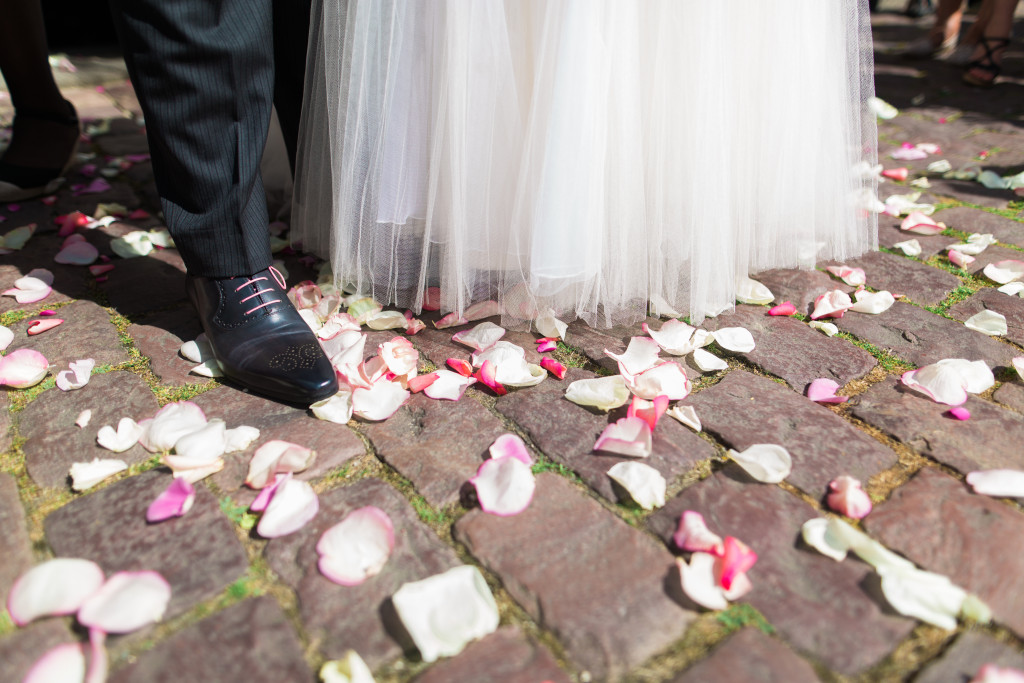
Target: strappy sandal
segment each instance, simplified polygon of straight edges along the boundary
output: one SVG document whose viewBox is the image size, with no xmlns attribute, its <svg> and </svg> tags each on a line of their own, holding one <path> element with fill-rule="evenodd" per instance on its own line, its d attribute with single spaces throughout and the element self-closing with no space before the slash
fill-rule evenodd
<svg viewBox="0 0 1024 683">
<path fill-rule="evenodd" d="M 969 62 L 966 66 L 967 70 L 963 75 L 962 80 L 969 85 L 981 88 L 991 88 L 1001 72 L 1001 66 L 995 59 L 1010 45 L 1010 39 L 1002 37 L 983 37 L 979 43 L 986 53 L 980 58 Z M 971 72 L 980 72 L 988 73 L 988 77 L 980 77 Z"/>
<path fill-rule="evenodd" d="M 64 176 L 75 160 L 80 137 L 76 135 L 65 164 L 59 168 L 41 168 L 19 165 L 0 160 L 0 202 L 18 201 L 42 195 L 53 193 L 65 180 Z M 20 120 L 28 120 L 54 123 L 80 130 L 80 123 L 73 106 L 70 102 L 65 101 L 70 114 L 62 115 L 44 111 L 20 109 L 16 111 L 14 124 L 15 128 Z"/>
</svg>

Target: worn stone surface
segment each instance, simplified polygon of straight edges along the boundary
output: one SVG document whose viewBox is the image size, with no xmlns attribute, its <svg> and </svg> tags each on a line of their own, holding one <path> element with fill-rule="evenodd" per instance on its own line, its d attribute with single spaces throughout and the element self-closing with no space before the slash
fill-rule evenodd
<svg viewBox="0 0 1024 683">
<path fill-rule="evenodd" d="M 704 429 L 731 448 L 741 451 L 756 443 L 776 443 L 785 447 L 793 458 L 793 470 L 787 481 L 815 497 L 824 496 L 828 482 L 840 474 L 847 474 L 863 481 L 896 463 L 896 453 L 859 431 L 830 410 L 792 392 L 771 380 L 743 371 L 733 371 L 717 384 L 692 396 L 688 401 L 696 410 Z"/>
<path fill-rule="evenodd" d="M 917 303 L 925 305 L 935 305 L 942 301 L 960 284 L 960 280 L 953 274 L 908 258 L 884 252 L 871 252 L 858 258 L 845 261 L 848 266 L 862 268 L 865 272 L 867 285 L 876 290 L 887 290 L 894 294 L 902 294 Z"/>
<path fill-rule="evenodd" d="M 134 663 L 114 673 L 110 678 L 112 683 L 175 683 L 179 681 L 243 681 L 255 683 L 307 682 L 315 679 L 305 661 L 301 644 L 284 613 L 272 597 L 257 597 L 232 606 L 173 635 L 139 657 Z"/>
<path fill-rule="evenodd" d="M 641 324 L 598 329 L 593 328 L 580 321 L 575 321 L 569 324 L 566 339 L 568 344 L 583 351 L 585 355 L 597 365 L 613 373 L 618 373 L 617 361 L 606 354 L 605 350 L 611 351 L 615 353 L 622 353 L 627 347 L 631 337 L 636 336 L 646 336 Z M 662 321 L 656 318 L 647 318 L 646 322 L 655 329 L 661 329 Z M 690 377 L 694 376 L 691 372 L 687 372 Z"/>
<path fill-rule="evenodd" d="M 965 484 L 935 470 L 923 469 L 908 483 L 894 491 L 889 500 L 877 506 L 865 521 L 868 532 L 888 547 L 902 554 L 923 568 L 949 577 L 954 583 L 979 596 L 992 610 L 995 620 L 1006 625 L 1019 635 L 1024 634 L 1024 591 L 1020 591 L 1020 578 L 1024 565 L 1024 514 L 1000 501 L 985 496 L 973 494 Z"/>
<path fill-rule="evenodd" d="M 60 619 L 42 619 L 12 633 L 0 638 L 0 676 L 4 682 L 17 683 L 21 682 L 37 660 L 50 649 L 63 643 L 74 642 L 74 638 L 66 625 Z"/>
<path fill-rule="evenodd" d="M 943 222 L 950 227 L 969 233 L 991 234 L 1000 242 L 1024 247 L 1024 224 L 999 215 L 978 209 L 966 207 L 956 207 L 938 212 L 932 216 L 937 221 Z"/>
<path fill-rule="evenodd" d="M 944 235 L 922 235 L 903 230 L 899 227 L 904 217 L 897 219 L 879 215 L 879 246 L 896 251 L 898 256 L 903 257 L 903 252 L 896 244 L 914 239 L 921 245 L 921 254 L 914 258 L 924 261 L 937 254 L 945 253 L 949 245 L 959 242 L 956 238 Z"/>
<path fill-rule="evenodd" d="M 972 414 L 969 420 L 961 421 L 949 416 L 949 408 L 905 387 L 894 377 L 877 384 L 853 400 L 852 415 L 880 429 L 920 453 L 965 473 L 979 469 L 1007 468 L 1024 469 L 1024 453 L 1019 446 L 1024 438 L 1024 417 L 990 402 L 971 396 L 963 406 Z"/>
<path fill-rule="evenodd" d="M 187 384 L 202 384 L 210 381 L 209 378 L 189 373 L 196 364 L 182 357 L 178 351 L 184 342 L 194 340 L 202 331 L 197 315 L 191 307 L 182 307 L 173 310 L 146 317 L 143 321 L 130 325 L 127 331 L 134 341 L 140 352 L 150 360 L 150 368 L 161 383 L 176 386 Z"/>
<path fill-rule="evenodd" d="M 1005 209 L 1009 201 L 1015 198 L 1013 192 L 1005 189 L 990 189 L 975 181 L 935 178 L 931 183 L 930 194 L 938 198 L 952 197 L 964 202 L 992 208 Z"/>
<path fill-rule="evenodd" d="M 881 348 L 890 350 L 901 358 L 916 366 L 926 365 L 945 358 L 985 359 L 996 365 L 1008 366 L 1011 358 L 1016 354 L 1012 348 L 980 333 L 965 327 L 962 323 L 945 318 L 907 303 L 897 301 L 890 309 L 878 315 L 847 313 L 843 318 L 833 321 L 840 329 Z"/>
<path fill-rule="evenodd" d="M 785 380 L 796 392 L 803 393 L 810 382 L 819 378 L 833 379 L 842 385 L 867 374 L 876 364 L 876 360 L 868 353 L 844 339 L 837 337 L 830 338 L 797 319 L 781 316 L 768 316 L 766 308 L 740 305 L 733 314 L 726 314 L 705 322 L 706 329 L 738 326 L 747 328 L 754 338 L 756 346 L 750 353 L 736 353 L 766 371 Z"/>
<path fill-rule="evenodd" d="M 690 487 L 649 518 L 647 526 L 670 546 L 682 512 L 689 509 L 702 513 L 709 528 L 720 535 L 734 535 L 749 545 L 758 555 L 757 563 L 748 574 L 755 588 L 741 600 L 758 609 L 789 643 L 835 670 L 851 676 L 876 664 L 913 628 L 914 622 L 891 614 L 879 592 L 873 571 L 867 564 L 850 560 L 838 563 L 803 545 L 799 529 L 806 520 L 819 516 L 810 506 L 776 486 L 753 483 L 733 464 L 722 471 Z M 834 628 L 835 623 L 843 623 L 843 629 Z"/>
<path fill-rule="evenodd" d="M 991 310 L 1001 314 L 1006 318 L 1007 332 L 1005 338 L 1018 344 L 1024 344 L 1024 299 L 1017 296 L 1009 296 L 992 288 L 983 288 L 967 299 L 956 304 L 948 309 L 948 314 L 958 320 L 965 321 L 972 316 L 984 310 Z"/>
<path fill-rule="evenodd" d="M 1018 412 L 1024 413 L 1024 384 L 1021 384 L 1019 380 L 1015 379 L 1011 382 L 1005 382 L 993 393 L 993 399 L 999 403 Z"/>
<path fill-rule="evenodd" d="M 818 296 L 834 289 L 850 292 L 852 288 L 831 278 L 825 273 L 817 270 L 787 269 L 775 269 L 756 274 L 753 278 L 768 287 L 775 296 L 774 303 L 779 304 L 789 300 L 802 312 L 806 313 L 813 309 L 811 305 Z"/>
<path fill-rule="evenodd" d="M 0 536 L 0 557 L 4 558 L 0 565 L 0 596 L 6 596 L 10 588 L 18 577 L 33 565 L 32 545 L 26 525 L 26 520 L 15 479 L 8 474 L 0 473 L 0 528 L 3 532 Z"/>
<path fill-rule="evenodd" d="M 942 657 L 927 666 L 919 677 L 915 678 L 915 683 L 961 683 L 972 680 L 983 665 L 990 664 L 1024 670 L 1024 653 L 983 633 L 968 631 L 959 636 L 953 644 L 943 653 Z"/>
<path fill-rule="evenodd" d="M 379 480 L 365 479 L 349 486 L 332 490 L 320 495 L 320 510 L 316 518 L 297 533 L 270 541 L 264 552 L 270 566 L 296 593 L 303 627 L 310 638 L 321 643 L 320 649 L 329 658 L 340 658 L 348 649 L 355 649 L 372 668 L 414 649 L 395 613 L 389 597 L 404 584 L 437 574 L 460 564 L 454 552 L 440 541 L 417 517 L 411 506 L 389 485 Z M 385 511 L 391 519 L 395 529 L 395 546 L 382 572 L 357 586 L 344 587 L 328 581 L 317 570 L 316 542 L 326 530 L 343 519 L 350 511 L 369 504 Z"/>
<path fill-rule="evenodd" d="M 13 440 L 11 431 L 12 421 L 12 417 L 9 411 L 10 402 L 6 392 L 0 392 L 0 453 L 6 452 L 11 447 Z"/>
<path fill-rule="evenodd" d="M 459 655 L 436 663 L 423 674 L 415 679 L 416 683 L 451 683 L 457 681 L 471 681 L 475 683 L 504 683 L 513 681 L 532 682 L 569 683 L 570 679 L 557 665 L 549 651 L 543 646 L 528 639 L 516 627 L 503 627 L 494 633 L 477 642 L 472 643 Z"/>
<path fill-rule="evenodd" d="M 711 681 L 757 681 L 761 683 L 814 683 L 819 680 L 811 666 L 797 656 L 783 644 L 751 626 L 740 630 L 714 649 L 710 656 L 691 667 L 681 676 L 675 679 L 673 683 L 703 683 Z"/>
<path fill-rule="evenodd" d="M 184 268 L 175 250 L 164 250 L 145 257 L 117 260 L 115 269 L 108 274 L 109 279 L 98 286 L 106 295 L 111 306 L 123 315 L 130 316 L 151 311 L 172 305 L 184 303 L 187 299 L 184 284 Z"/>
<path fill-rule="evenodd" d="M 70 362 L 88 358 L 95 360 L 97 365 L 117 365 L 130 359 L 122 346 L 117 330 L 111 321 L 109 313 L 91 301 L 79 300 L 59 309 L 54 317 L 64 319 L 63 323 L 49 330 L 30 337 L 26 332 L 31 321 L 41 318 L 29 318 L 12 326 L 15 333 L 15 339 L 8 349 L 30 348 L 42 353 L 57 372 L 68 369 Z"/>
<path fill-rule="evenodd" d="M 497 404 L 498 410 L 524 429 L 531 440 L 549 458 L 574 470 L 594 490 L 612 502 L 618 498 L 607 472 L 614 464 L 631 459 L 592 451 L 594 444 L 606 426 L 625 415 L 625 406 L 608 415 L 579 406 L 564 398 L 564 392 L 572 381 L 591 378 L 595 375 L 584 370 L 570 368 L 562 381 L 546 380 L 537 386 L 500 397 Z M 668 418 L 659 422 L 653 436 L 652 453 L 643 463 L 658 470 L 669 482 L 689 470 L 697 463 L 715 456 L 712 446 L 673 419 Z"/>
<path fill-rule="evenodd" d="M 982 271 L 986 265 L 1006 260 L 1011 260 L 1024 261 L 1024 252 L 996 245 L 987 247 L 983 252 L 975 256 L 976 260 L 969 265 L 967 269 L 970 273 L 975 274 L 988 282 Z"/>
<path fill-rule="evenodd" d="M 547 472 L 537 476 L 537 489 L 528 510 L 513 517 L 498 517 L 474 509 L 455 524 L 455 534 L 473 556 L 501 578 L 503 585 L 528 614 L 557 635 L 571 658 L 598 680 L 616 679 L 680 637 L 695 614 L 680 607 L 671 584 L 675 571 L 671 555 L 637 530 L 606 512 L 600 505 L 580 494 L 565 480 Z"/>
<path fill-rule="evenodd" d="M 159 407 L 156 399 L 146 384 L 136 375 L 122 371 L 93 376 L 85 387 L 67 393 L 54 388 L 45 392 L 17 415 L 19 431 L 26 440 L 22 447 L 29 475 L 40 486 L 64 486 L 68 481 L 68 471 L 73 462 L 88 462 L 95 458 L 119 458 L 130 464 L 146 461 L 151 455 L 138 444 L 123 453 L 115 454 L 97 445 L 96 434 L 102 426 L 109 425 L 115 428 L 122 417 L 130 417 L 137 421 L 154 416 Z M 87 409 L 92 411 L 92 417 L 87 427 L 81 429 L 75 423 L 80 413 Z"/>
<path fill-rule="evenodd" d="M 163 469 L 151 471 L 120 481 L 94 493 L 82 496 L 53 512 L 44 521 L 46 540 L 57 556 L 90 559 L 99 564 L 105 572 L 151 570 L 159 572 L 172 586 L 172 596 L 164 619 L 169 619 L 185 612 L 199 602 L 213 597 L 246 573 L 248 566 L 246 553 L 227 517 L 220 511 L 217 499 L 206 487 L 197 486 L 195 503 L 186 515 L 156 524 L 148 524 L 145 517 L 148 506 L 171 482 L 171 476 Z"/>
<path fill-rule="evenodd" d="M 13 296 L 5 295 L 0 295 L 0 313 L 15 310 L 22 310 L 34 312 L 58 304 L 67 302 L 81 292 L 80 278 L 64 269 L 48 268 L 55 276 L 52 291 L 47 297 L 38 302 L 21 304 L 17 302 Z M 19 258 L 19 262 L 26 264 L 22 267 L 4 264 L 0 266 L 0 292 L 13 288 L 15 281 L 28 274 L 36 266 L 26 259 Z M 48 265 L 52 258 L 52 251 L 47 260 Z"/>
<path fill-rule="evenodd" d="M 377 455 L 411 481 L 418 492 L 434 507 L 443 507 L 458 500 L 460 489 L 477 470 L 487 456 L 489 446 L 508 429 L 481 404 L 466 395 L 457 402 L 433 400 L 421 393 L 415 395 L 394 415 L 386 421 L 364 425 L 364 430 L 375 447 Z"/>
</svg>

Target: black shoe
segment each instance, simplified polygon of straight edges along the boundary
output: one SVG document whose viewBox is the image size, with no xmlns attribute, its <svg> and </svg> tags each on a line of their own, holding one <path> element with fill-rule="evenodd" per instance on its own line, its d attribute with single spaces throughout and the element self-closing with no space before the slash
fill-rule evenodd
<svg viewBox="0 0 1024 683">
<path fill-rule="evenodd" d="M 287 298 L 284 278 L 272 267 L 250 276 L 219 279 L 188 275 L 186 285 L 214 353 L 226 376 L 257 393 L 288 402 L 308 404 L 330 397 L 338 392 L 337 377 L 317 338 Z"/>
<path fill-rule="evenodd" d="M 19 122 L 32 121 L 58 124 L 74 130 L 76 135 L 69 149 L 64 165 L 59 168 L 38 168 L 12 164 L 0 159 L 0 202 L 8 202 L 19 201 L 54 192 L 63 184 L 67 172 L 75 160 L 79 142 L 80 123 L 74 108 L 70 102 L 65 101 L 68 112 L 65 116 L 42 111 L 30 110 L 23 108 L 16 110 L 13 128 L 17 131 Z"/>
</svg>

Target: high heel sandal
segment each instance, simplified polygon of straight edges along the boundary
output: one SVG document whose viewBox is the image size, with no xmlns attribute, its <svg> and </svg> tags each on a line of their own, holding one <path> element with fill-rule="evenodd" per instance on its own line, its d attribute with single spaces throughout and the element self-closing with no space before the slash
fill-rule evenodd
<svg viewBox="0 0 1024 683">
<path fill-rule="evenodd" d="M 14 164 L 0 160 L 0 202 L 18 201 L 54 192 L 65 180 L 64 176 L 76 158 L 80 137 L 77 133 L 65 163 L 61 168 L 40 168 Z M 20 109 L 16 111 L 14 124 L 16 128 L 19 119 L 53 123 L 74 128 L 80 132 L 80 123 L 73 106 L 70 102 L 65 101 L 70 114 L 62 115 L 44 111 Z"/>
<path fill-rule="evenodd" d="M 1001 66 L 995 59 L 1010 45 L 1010 39 L 1002 37 L 984 37 L 978 43 L 984 50 L 985 54 L 980 58 L 969 62 L 966 66 L 967 70 L 962 76 L 962 80 L 969 85 L 982 88 L 991 88 L 1001 72 Z M 980 71 L 990 75 L 986 78 L 982 78 L 975 75 L 971 71 Z"/>
</svg>

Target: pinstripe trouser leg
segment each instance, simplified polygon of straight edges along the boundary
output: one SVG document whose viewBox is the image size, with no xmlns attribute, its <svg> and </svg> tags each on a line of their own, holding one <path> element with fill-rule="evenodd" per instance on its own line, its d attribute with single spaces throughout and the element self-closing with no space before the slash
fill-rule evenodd
<svg viewBox="0 0 1024 683">
<path fill-rule="evenodd" d="M 268 128 L 274 88 L 274 44 L 271 0 L 110 0 L 128 69 L 144 112 L 155 177 L 167 225 L 190 273 L 214 278 L 255 273 L 271 265 L 267 211 L 259 167 Z"/>
</svg>

